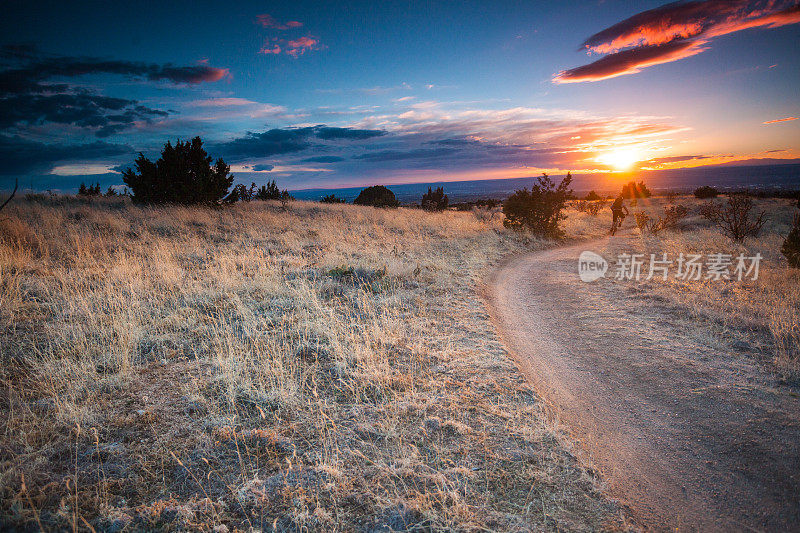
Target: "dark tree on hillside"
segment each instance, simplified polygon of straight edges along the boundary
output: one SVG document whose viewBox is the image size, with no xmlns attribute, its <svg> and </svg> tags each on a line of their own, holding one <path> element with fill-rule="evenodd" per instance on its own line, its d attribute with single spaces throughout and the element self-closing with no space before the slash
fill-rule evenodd
<svg viewBox="0 0 800 533">
<path fill-rule="evenodd" d="M 137 203 L 162 203 L 218 205 L 226 196 L 233 182 L 233 175 L 229 174 L 230 168 L 220 157 L 212 167 L 212 159 L 202 147 L 202 140 L 196 136 L 191 142 L 178 142 L 173 146 L 169 141 L 165 145 L 160 157 L 155 163 L 149 160 L 140 153 L 135 162 L 137 172 L 127 168 L 123 173 L 123 180 L 132 192 L 132 200 Z"/>
<path fill-rule="evenodd" d="M 566 217 L 563 213 L 567 200 L 572 196 L 572 192 L 569 188 L 572 178 L 570 173 L 556 186 L 550 177 L 544 173 L 538 179 L 530 191 L 526 188 L 517 191 L 506 200 L 503 205 L 503 212 L 506 218 L 503 223 L 507 227 L 519 230 L 526 229 L 537 235 L 554 238 L 563 236 L 558 223 Z"/>
<path fill-rule="evenodd" d="M 448 197 L 444 193 L 442 187 L 438 187 L 434 192 L 429 186 L 428 192 L 423 195 L 421 203 L 422 208 L 429 211 L 441 211 L 447 209 L 448 205 Z"/>
<path fill-rule="evenodd" d="M 354 201 L 354 204 L 359 205 L 364 205 L 376 207 L 397 207 L 399 204 L 393 192 L 384 186 L 380 185 L 372 186 L 362 190 Z"/>
<path fill-rule="evenodd" d="M 636 182 L 632 181 L 622 186 L 622 194 L 624 198 L 628 199 L 645 198 L 649 198 L 652 194 L 642 180 L 637 184 Z"/>
</svg>

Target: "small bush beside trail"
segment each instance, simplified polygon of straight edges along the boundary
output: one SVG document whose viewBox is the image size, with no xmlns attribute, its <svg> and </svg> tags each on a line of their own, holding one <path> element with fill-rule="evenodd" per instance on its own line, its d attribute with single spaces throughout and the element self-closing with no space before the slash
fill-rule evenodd
<svg viewBox="0 0 800 533">
<path fill-rule="evenodd" d="M 765 219 L 766 213 L 762 212 L 751 215 L 753 207 L 753 200 L 746 193 L 729 194 L 727 204 L 709 202 L 701 208 L 701 215 L 713 223 L 726 235 L 737 242 L 743 242 L 746 237 L 757 237 L 766 221 Z"/>
<path fill-rule="evenodd" d="M 572 178 L 570 172 L 557 186 L 548 175 L 543 173 L 529 192 L 527 188 L 517 191 L 504 202 L 503 211 L 506 218 L 503 223 L 506 227 L 518 230 L 526 229 L 537 235 L 552 238 L 561 238 L 563 234 L 558 223 L 566 217 L 563 213 L 568 199 L 572 196 L 572 192 L 569 188 Z"/>
<path fill-rule="evenodd" d="M 663 216 L 659 216 L 655 218 L 643 212 L 635 212 L 634 216 L 637 227 L 643 233 L 657 234 L 664 230 L 672 229 L 676 229 L 680 221 L 688 215 L 688 209 L 682 205 L 665 206 Z"/>
</svg>

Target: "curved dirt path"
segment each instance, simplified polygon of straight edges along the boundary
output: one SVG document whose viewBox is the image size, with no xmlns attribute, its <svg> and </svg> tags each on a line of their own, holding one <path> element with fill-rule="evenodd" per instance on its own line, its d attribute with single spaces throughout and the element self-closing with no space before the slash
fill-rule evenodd
<svg viewBox="0 0 800 533">
<path fill-rule="evenodd" d="M 487 282 L 488 307 L 502 338 L 527 377 L 608 480 L 611 493 L 630 507 L 635 521 L 648 529 L 771 531 L 800 530 L 800 401 L 796 392 L 778 385 L 774 377 L 746 354 L 703 344 L 694 324 L 638 291 L 633 281 L 616 282 L 606 278 L 593 283 L 581 283 L 577 273 L 577 258 L 582 250 L 602 251 L 609 259 L 622 249 L 631 250 L 629 235 L 519 256 L 499 268 Z"/>
</svg>

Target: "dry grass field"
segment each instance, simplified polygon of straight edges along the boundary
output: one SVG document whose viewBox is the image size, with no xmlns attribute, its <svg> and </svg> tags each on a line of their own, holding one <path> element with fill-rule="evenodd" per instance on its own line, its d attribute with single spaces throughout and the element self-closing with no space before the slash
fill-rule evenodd
<svg viewBox="0 0 800 533">
<path fill-rule="evenodd" d="M 694 325 L 695 333 L 705 344 L 714 343 L 727 347 L 732 345 L 739 351 L 748 353 L 761 361 L 789 383 L 798 384 L 800 377 L 800 271 L 790 268 L 780 251 L 784 238 L 790 231 L 794 217 L 799 213 L 795 201 L 776 199 L 756 199 L 753 212 L 766 212 L 766 222 L 758 237 L 749 237 L 742 243 L 736 243 L 700 215 L 701 206 L 709 201 L 686 197 L 679 197 L 671 201 L 665 198 L 641 200 L 629 211 L 649 213 L 653 218 L 663 213 L 665 207 L 679 204 L 687 207 L 688 213 L 675 231 L 665 230 L 654 235 L 637 229 L 631 217 L 624 222 L 639 236 L 637 247 L 628 253 L 643 253 L 648 267 L 651 252 L 659 258 L 666 252 L 669 259 L 676 260 L 679 254 L 702 254 L 704 260 L 716 253 L 751 256 L 762 255 L 758 279 L 732 280 L 705 279 L 688 281 L 670 276 L 665 282 L 657 274 L 653 279 L 634 284 L 629 288 L 687 318 Z M 722 197 L 715 202 L 724 203 L 726 198 Z M 610 217 L 610 213 L 603 213 L 601 217 Z M 677 272 L 674 264 L 671 272 Z"/>
<path fill-rule="evenodd" d="M 575 458 L 566 439 L 514 367 L 495 336 L 479 295 L 482 276 L 504 256 L 554 245 L 504 230 L 500 219 L 463 212 L 428 213 L 409 209 L 385 210 L 347 205 L 253 202 L 222 209 L 136 207 L 122 200 L 36 197 L 14 201 L 0 222 L 0 367 L 3 434 L 0 443 L 0 520 L 6 525 L 33 529 L 343 531 L 441 530 L 484 531 L 627 529 L 625 514 L 604 496 L 598 474 Z M 787 201 L 759 201 L 771 216 L 763 235 L 737 246 L 698 216 L 699 201 L 677 198 L 691 209 L 680 230 L 640 236 L 642 251 L 760 252 L 765 258 L 757 282 L 645 282 L 636 289 L 699 320 L 698 335 L 736 340 L 789 379 L 795 379 L 800 345 L 800 276 L 788 268 L 778 250 L 793 215 Z M 564 227 L 570 240 L 604 236 L 611 219 L 607 207 L 596 217 L 570 210 Z M 631 210 L 660 211 L 667 199 L 652 199 Z"/>
<path fill-rule="evenodd" d="M 390 210 L 296 202 L 284 209 L 277 203 L 251 202 L 220 210 L 193 208 L 138 208 L 118 199 L 39 198 L 15 200 L 0 222 L 0 336 L 3 434 L 0 440 L 0 519 L 6 526 L 50 530 L 275 530 L 279 531 L 504 530 L 590 530 L 627 528 L 623 513 L 603 495 L 596 473 L 580 463 L 504 352 L 491 328 L 477 290 L 487 268 L 506 255 L 549 245 L 504 231 L 499 219 L 454 212 L 433 214 L 407 209 Z M 565 229 L 575 239 L 602 235 L 606 220 L 572 212 Z"/>
</svg>

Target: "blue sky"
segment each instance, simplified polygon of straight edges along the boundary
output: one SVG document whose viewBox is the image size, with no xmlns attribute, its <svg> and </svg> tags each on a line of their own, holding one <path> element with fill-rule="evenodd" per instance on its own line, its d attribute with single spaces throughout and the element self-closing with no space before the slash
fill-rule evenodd
<svg viewBox="0 0 800 533">
<path fill-rule="evenodd" d="M 225 157 L 240 182 L 277 180 L 281 187 L 295 188 L 515 177 L 547 172 L 653 169 L 767 159 L 792 160 L 800 157 L 800 119 L 798 104 L 800 12 L 797 1 L 707 1 L 671 4 L 607 0 L 600 2 L 203 2 L 118 3 L 106 2 L 17 2 L 7 8 L 0 35 L 0 155 L 0 188 L 8 188 L 18 176 L 26 187 L 72 190 L 82 181 L 100 181 L 103 187 L 121 183 L 118 168 L 131 164 L 138 150 L 154 157 L 165 141 L 201 135 L 211 155 Z"/>
</svg>

